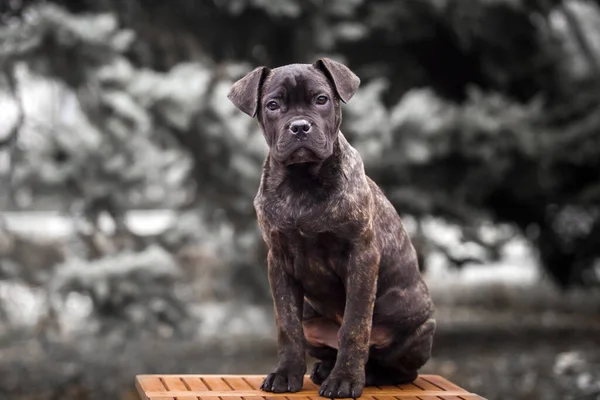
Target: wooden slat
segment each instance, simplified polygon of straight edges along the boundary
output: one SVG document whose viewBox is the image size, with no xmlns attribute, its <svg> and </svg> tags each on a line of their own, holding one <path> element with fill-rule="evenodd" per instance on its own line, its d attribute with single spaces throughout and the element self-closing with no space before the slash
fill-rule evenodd
<svg viewBox="0 0 600 400">
<path fill-rule="evenodd" d="M 426 392 L 429 391 L 436 391 L 440 390 L 440 388 L 425 380 L 424 380 L 422 376 L 419 376 L 411 385 L 412 387 L 416 387 Z M 441 398 L 442 397 L 427 395 L 420 395 L 419 398 L 421 400 L 440 400 Z"/>
<path fill-rule="evenodd" d="M 430 375 L 423 378 L 423 379 L 433 384 L 442 389 L 456 391 L 465 390 L 451 382 L 446 379 L 439 376 L 436 376 Z"/>
<path fill-rule="evenodd" d="M 163 377 L 161 379 L 165 387 L 170 391 L 175 391 L 182 392 L 189 391 L 189 389 L 180 377 Z M 198 397 L 190 394 L 186 396 L 177 396 L 176 399 L 179 400 L 198 400 Z"/>
<path fill-rule="evenodd" d="M 231 387 L 224 381 L 225 377 L 217 376 L 205 376 L 200 378 L 211 391 L 216 391 L 214 392 L 223 391 L 232 391 Z"/>
<path fill-rule="evenodd" d="M 441 388 L 437 386 L 426 380 L 425 381 L 425 377 L 419 376 L 411 385 L 418 387 L 424 390 L 441 390 Z"/>
<path fill-rule="evenodd" d="M 224 378 L 224 381 L 234 390 L 239 390 L 243 391 L 248 390 L 254 390 L 254 388 L 246 382 L 243 378 L 244 377 L 238 376 L 240 377 L 232 377 Z"/>
<path fill-rule="evenodd" d="M 258 390 L 262 384 L 265 378 L 265 376 L 243 376 L 243 379 L 249 384 L 252 389 Z"/>
<path fill-rule="evenodd" d="M 413 396 L 406 393 L 401 393 L 410 391 L 413 392 L 417 391 L 422 392 L 422 389 L 415 385 L 411 383 L 411 384 L 400 385 L 397 387 L 400 392 L 398 396 L 399 399 L 406 400 L 420 400 L 420 398 L 415 395 Z M 381 388 L 384 389 L 384 387 Z"/>
<path fill-rule="evenodd" d="M 194 376 L 180 376 L 181 380 L 194 392 L 206 392 L 210 390 L 202 380 L 200 377 Z M 202 396 L 200 400 L 220 400 L 218 396 Z"/>
<path fill-rule="evenodd" d="M 454 395 L 450 395 L 428 396 L 419 396 L 419 399 L 424 400 L 482 400 L 482 397 L 472 393 L 468 393 L 466 394 Z"/>
<path fill-rule="evenodd" d="M 163 376 L 162 381 L 166 387 L 170 390 L 175 391 L 186 391 L 190 390 L 188 388 L 181 379 L 180 377 L 164 377 Z"/>
<path fill-rule="evenodd" d="M 243 379 L 248 383 L 251 388 L 255 390 L 259 390 L 266 376 L 249 375 L 251 376 L 243 376 Z M 274 396 L 269 395 L 268 392 L 264 392 L 261 399 L 268 400 L 281 400 L 281 398 L 276 395 Z M 249 395 L 248 397 L 244 397 L 245 400 L 251 399 Z M 256 395 L 251 397 L 257 397 Z"/>
<path fill-rule="evenodd" d="M 158 376 L 140 376 L 136 381 L 139 395 L 145 400 L 174 400 L 174 397 L 168 395 L 161 397 L 151 397 L 144 395 L 144 393 L 159 391 L 163 391 L 167 390 Z"/>
<path fill-rule="evenodd" d="M 377 400 L 394 400 L 398 399 L 407 400 L 420 400 L 414 395 L 406 393 L 401 393 L 406 390 L 413 392 L 417 391 L 421 391 L 419 387 L 408 385 L 401 385 L 404 387 L 402 388 L 394 386 L 385 386 L 378 386 L 378 388 L 381 392 L 385 392 L 398 393 L 393 396 L 389 395 L 382 396 L 380 395 L 376 395 L 373 397 Z"/>
<path fill-rule="evenodd" d="M 256 390 L 241 376 L 238 377 L 231 377 L 223 378 L 227 383 L 230 386 L 236 391 Z M 260 394 L 255 396 L 244 396 L 244 400 L 263 400 L 263 398 Z"/>
<path fill-rule="evenodd" d="M 236 378 L 236 376 L 205 376 L 200 379 L 212 390 L 211 393 L 207 393 L 197 396 L 205 400 L 205 396 L 217 396 L 222 397 L 226 396 L 228 399 L 235 400 L 242 400 L 242 394 L 238 394 L 236 390 L 235 395 L 230 395 L 233 389 L 227 382 L 226 379 Z M 250 397 L 255 395 L 251 394 Z M 212 392 L 217 392 L 213 394 Z"/>
<path fill-rule="evenodd" d="M 436 388 L 449 391 L 464 390 L 456 385 L 443 378 L 435 376 L 428 376 L 421 379 L 425 382 L 431 384 L 431 389 Z M 464 400 L 464 397 L 455 395 L 448 394 L 443 396 L 443 400 Z"/>
</svg>

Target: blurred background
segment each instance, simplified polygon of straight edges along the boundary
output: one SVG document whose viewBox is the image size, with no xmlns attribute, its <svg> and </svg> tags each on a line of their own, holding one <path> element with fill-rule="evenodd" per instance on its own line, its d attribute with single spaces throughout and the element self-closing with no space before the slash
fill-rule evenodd
<svg viewBox="0 0 600 400">
<path fill-rule="evenodd" d="M 344 108 L 343 132 L 362 155 L 369 175 L 380 185 L 401 214 L 419 252 L 422 269 L 436 303 L 438 327 L 432 358 L 422 372 L 440 374 L 489 399 L 600 399 L 600 1 L 540 0 L 170 0 L 0 0 L 0 399 L 136 399 L 132 380 L 137 373 L 268 373 L 275 360 L 274 323 L 265 265 L 266 256 L 252 204 L 267 148 L 255 122 L 237 110 L 225 97 L 232 83 L 256 66 L 313 61 L 324 54 L 345 63 L 363 79 L 359 92 Z"/>
</svg>

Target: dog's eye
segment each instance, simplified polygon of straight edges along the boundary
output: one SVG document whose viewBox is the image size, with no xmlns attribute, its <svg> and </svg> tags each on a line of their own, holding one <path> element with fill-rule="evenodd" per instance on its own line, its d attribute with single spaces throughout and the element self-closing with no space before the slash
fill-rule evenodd
<svg viewBox="0 0 600 400">
<path fill-rule="evenodd" d="M 316 100 L 316 103 L 320 105 L 323 105 L 327 103 L 328 99 L 326 96 L 320 95 L 322 96 L 318 96 Z"/>
<path fill-rule="evenodd" d="M 279 109 L 279 106 L 277 102 L 275 101 L 271 101 L 267 103 L 267 108 L 272 111 Z"/>
</svg>

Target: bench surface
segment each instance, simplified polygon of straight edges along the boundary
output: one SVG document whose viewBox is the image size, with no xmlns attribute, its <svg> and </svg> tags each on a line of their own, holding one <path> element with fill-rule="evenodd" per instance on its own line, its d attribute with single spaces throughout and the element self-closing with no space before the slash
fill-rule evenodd
<svg viewBox="0 0 600 400">
<path fill-rule="evenodd" d="M 324 400 L 318 394 L 318 388 L 306 375 L 302 390 L 295 393 L 285 393 L 277 394 L 264 392 L 259 389 L 265 376 L 261 375 L 137 375 L 136 380 L 136 388 L 142 400 L 310 400 Z M 421 375 L 411 384 L 394 386 L 366 387 L 360 399 L 371 400 L 393 400 L 397 399 L 408 400 L 441 400 L 480 399 L 482 398 L 461 388 L 442 377 L 435 375 Z"/>
</svg>

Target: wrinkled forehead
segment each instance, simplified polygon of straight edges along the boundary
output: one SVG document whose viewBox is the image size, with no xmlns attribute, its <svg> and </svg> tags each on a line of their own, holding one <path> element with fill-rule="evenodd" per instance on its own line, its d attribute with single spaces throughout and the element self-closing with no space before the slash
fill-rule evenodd
<svg viewBox="0 0 600 400">
<path fill-rule="evenodd" d="M 323 92 L 331 94 L 333 89 L 329 80 L 320 70 L 309 64 L 292 64 L 273 69 L 263 85 L 263 95 L 267 96 L 276 92 L 283 96 L 292 92 L 302 91 L 306 93 L 317 92 Z"/>
</svg>

